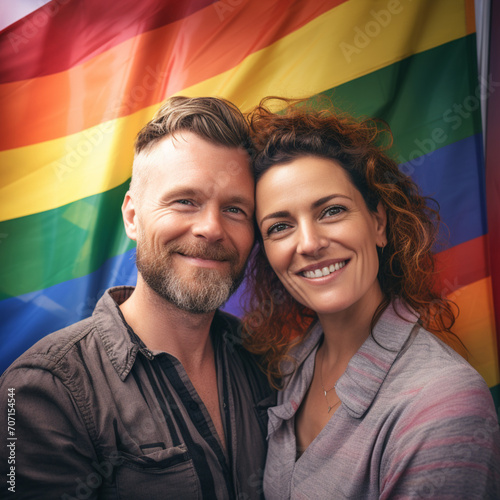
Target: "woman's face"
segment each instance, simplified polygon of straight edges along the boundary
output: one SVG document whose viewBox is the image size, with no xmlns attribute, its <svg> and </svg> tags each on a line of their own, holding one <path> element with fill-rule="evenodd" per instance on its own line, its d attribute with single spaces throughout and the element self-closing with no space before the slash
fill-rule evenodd
<svg viewBox="0 0 500 500">
<path fill-rule="evenodd" d="M 386 215 L 381 203 L 375 213 L 369 211 L 362 196 L 341 166 L 336 161 L 306 155 L 289 163 L 272 167 L 259 179 L 256 190 L 256 217 L 263 239 L 265 252 L 272 267 L 287 290 L 296 300 L 318 313 L 319 317 L 361 307 L 376 308 L 382 299 L 382 294 L 377 278 L 379 262 L 376 247 L 386 245 Z"/>
</svg>

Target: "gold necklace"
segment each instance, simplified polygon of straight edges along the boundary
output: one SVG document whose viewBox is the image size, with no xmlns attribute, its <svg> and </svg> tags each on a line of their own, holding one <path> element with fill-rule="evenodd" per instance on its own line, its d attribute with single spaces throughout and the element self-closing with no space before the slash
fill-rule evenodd
<svg viewBox="0 0 500 500">
<path fill-rule="evenodd" d="M 339 399 L 335 404 L 331 405 L 328 399 L 328 393 L 336 388 L 336 384 L 328 390 L 324 387 L 322 374 L 323 362 L 323 356 L 322 354 L 321 361 L 321 366 L 319 367 L 320 373 L 320 381 L 323 392 L 327 403 L 328 409 L 328 414 L 333 409 L 337 407 L 341 402 L 340 397 Z"/>
</svg>

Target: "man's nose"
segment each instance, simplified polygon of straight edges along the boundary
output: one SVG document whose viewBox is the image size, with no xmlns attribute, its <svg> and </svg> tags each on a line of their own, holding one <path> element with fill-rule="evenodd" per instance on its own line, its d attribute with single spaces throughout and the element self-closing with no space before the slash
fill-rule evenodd
<svg viewBox="0 0 500 500">
<path fill-rule="evenodd" d="M 196 220 L 193 224 L 192 229 L 194 236 L 203 238 L 210 242 L 221 241 L 224 237 L 224 230 L 222 218 L 222 214 L 218 208 L 209 208 L 207 207 L 198 214 Z"/>
</svg>

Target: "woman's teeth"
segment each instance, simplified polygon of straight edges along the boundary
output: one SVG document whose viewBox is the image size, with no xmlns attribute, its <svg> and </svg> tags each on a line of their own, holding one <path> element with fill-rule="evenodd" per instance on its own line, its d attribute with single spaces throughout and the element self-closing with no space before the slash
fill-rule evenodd
<svg viewBox="0 0 500 500">
<path fill-rule="evenodd" d="M 327 267 L 326 266 L 320 269 L 317 269 L 313 271 L 303 271 L 303 275 L 308 278 L 318 278 L 326 276 L 340 269 L 346 265 L 346 261 L 341 261 L 343 262 L 338 262 Z"/>
</svg>

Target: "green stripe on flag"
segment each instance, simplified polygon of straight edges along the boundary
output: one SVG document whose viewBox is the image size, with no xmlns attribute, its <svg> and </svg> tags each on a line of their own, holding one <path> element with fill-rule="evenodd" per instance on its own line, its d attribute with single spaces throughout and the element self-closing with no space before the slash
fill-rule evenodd
<svg viewBox="0 0 500 500">
<path fill-rule="evenodd" d="M 337 107 L 359 116 L 375 116 L 385 119 L 393 129 L 395 140 L 394 155 L 400 164 L 478 133 L 481 129 L 479 99 L 474 95 L 480 84 L 467 75 L 476 73 L 467 67 L 476 64 L 475 33 L 421 53 L 325 92 Z M 0 275 L 0 300 L 46 288 L 61 282 L 86 275 L 96 270 L 109 258 L 123 253 L 136 246 L 125 235 L 121 218 L 120 206 L 128 186 L 127 182 L 113 189 L 52 210 L 0 223 L 0 257 L 2 264 Z"/>
<path fill-rule="evenodd" d="M 135 246 L 135 242 L 130 241 L 125 233 L 120 208 L 128 186 L 127 182 L 113 189 L 52 210 L 16 219 L 5 221 L 0 224 L 0 234 L 5 235 L 0 241 L 0 258 L 3 263 L 0 281 L 0 300 L 11 297 L 46 288 L 64 281 L 89 274 L 97 269 L 110 257 L 122 254 Z"/>
<path fill-rule="evenodd" d="M 323 93 L 331 99 L 335 106 L 356 116 L 378 117 L 388 122 L 394 134 L 393 154 L 399 163 L 405 163 L 440 148 L 481 132 L 481 122 L 479 88 L 485 86 L 486 82 L 476 81 L 472 75 L 476 74 L 476 35 L 473 34 L 437 47 L 376 71 Z"/>
</svg>

